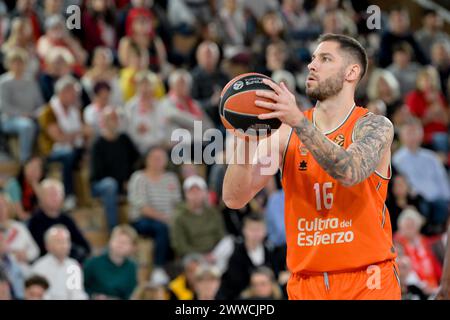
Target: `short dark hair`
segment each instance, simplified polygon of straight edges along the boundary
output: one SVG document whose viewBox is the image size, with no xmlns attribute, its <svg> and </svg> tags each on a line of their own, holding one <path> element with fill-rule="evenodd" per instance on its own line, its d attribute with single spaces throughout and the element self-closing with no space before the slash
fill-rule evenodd
<svg viewBox="0 0 450 320">
<path fill-rule="evenodd" d="M 245 225 L 249 222 L 259 222 L 263 223 L 265 222 L 263 216 L 261 214 L 253 213 L 253 212 L 247 215 L 243 218 L 243 225 Z"/>
<path fill-rule="evenodd" d="M 104 90 L 111 91 L 111 86 L 105 81 L 100 81 L 96 83 L 95 84 L 93 88 L 94 93 L 97 95 L 100 91 Z"/>
<path fill-rule="evenodd" d="M 366 51 L 360 43 L 356 39 L 346 35 L 338 34 L 327 33 L 320 36 L 317 42 L 321 43 L 326 41 L 330 41 L 335 42 L 339 44 L 341 49 L 357 60 L 358 64 L 361 66 L 361 70 L 360 79 L 364 77 L 368 67 L 368 59 Z"/>
<path fill-rule="evenodd" d="M 49 284 L 46 278 L 43 277 L 38 275 L 34 275 L 30 277 L 25 281 L 25 288 L 28 288 L 34 285 L 37 285 L 45 289 L 46 291 L 49 287 Z"/>
</svg>

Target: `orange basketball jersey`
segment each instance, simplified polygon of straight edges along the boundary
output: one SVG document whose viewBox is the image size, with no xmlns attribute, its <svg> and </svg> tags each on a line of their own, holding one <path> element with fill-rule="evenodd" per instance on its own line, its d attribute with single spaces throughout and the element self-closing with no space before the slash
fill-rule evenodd
<svg viewBox="0 0 450 320">
<path fill-rule="evenodd" d="M 329 175 L 316 161 L 312 155 L 302 143 L 295 132 L 291 131 L 285 152 L 282 169 L 282 182 L 285 194 L 285 219 L 287 243 L 287 266 L 292 273 L 301 272 L 305 273 L 350 271 L 395 258 L 396 254 L 393 244 L 389 214 L 385 204 L 389 179 L 376 172 L 360 183 L 351 187 L 344 186 Z M 368 110 L 360 107 L 354 107 L 343 123 L 332 131 L 325 133 L 328 138 L 344 148 L 348 148 L 352 141 L 353 129 L 357 120 L 366 115 Z M 314 124 L 313 108 L 305 112 L 305 116 Z"/>
</svg>

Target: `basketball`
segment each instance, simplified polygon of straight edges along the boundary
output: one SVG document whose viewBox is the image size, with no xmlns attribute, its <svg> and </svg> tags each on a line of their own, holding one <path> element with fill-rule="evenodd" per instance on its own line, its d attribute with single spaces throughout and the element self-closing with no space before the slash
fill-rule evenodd
<svg viewBox="0 0 450 320">
<path fill-rule="evenodd" d="M 281 126 L 281 122 L 278 118 L 262 120 L 258 119 L 258 115 L 264 113 L 270 113 L 271 110 L 259 107 L 255 105 L 255 100 L 272 101 L 272 100 L 256 96 L 256 90 L 267 90 L 274 91 L 270 87 L 263 83 L 263 79 L 271 79 L 263 74 L 255 73 L 246 73 L 238 76 L 229 81 L 222 91 L 219 106 L 219 111 L 222 122 L 227 129 L 231 129 L 233 134 L 240 136 L 253 137 L 268 136 Z"/>
</svg>

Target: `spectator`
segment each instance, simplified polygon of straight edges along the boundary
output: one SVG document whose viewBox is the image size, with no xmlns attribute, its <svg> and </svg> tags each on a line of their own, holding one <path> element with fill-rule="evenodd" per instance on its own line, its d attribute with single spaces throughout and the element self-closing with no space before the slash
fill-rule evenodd
<svg viewBox="0 0 450 320">
<path fill-rule="evenodd" d="M 194 296 L 193 300 L 214 300 L 218 290 L 220 286 L 221 276 L 220 271 L 216 267 L 205 264 L 199 267 L 195 275 Z"/>
<path fill-rule="evenodd" d="M 79 261 L 83 261 L 90 253 L 90 246 L 77 226 L 70 216 L 62 213 L 61 209 L 63 204 L 64 194 L 64 190 L 63 186 L 58 180 L 50 179 L 46 179 L 41 182 L 39 192 L 39 208 L 36 213 L 34 213 L 28 224 L 29 229 L 33 237 L 40 249 L 41 255 L 45 255 L 47 251 L 44 240 L 44 235 L 49 228 L 57 224 L 63 225 L 69 230 L 72 241 L 70 256 Z"/>
<path fill-rule="evenodd" d="M 22 271 L 20 267 L 13 254 L 10 253 L 8 249 L 6 230 L 0 225 L 0 272 L 5 274 L 4 278 L 6 278 L 10 289 L 12 298 L 15 299 L 22 299 L 24 295 L 24 276 Z M 6 286 L 4 283 L 2 289 L 2 277 L 0 274 L 0 291 L 6 291 Z"/>
<path fill-rule="evenodd" d="M 33 37 L 31 24 L 29 19 L 21 17 L 16 17 L 18 18 L 14 18 L 11 24 L 11 30 L 8 38 L 2 46 L 1 51 L 3 56 L 6 56 L 9 51 L 16 48 L 20 48 L 24 50 L 27 54 L 27 60 L 25 72 L 26 78 L 34 79 L 38 72 L 40 67 L 40 62 L 37 56 L 35 47 L 35 43 Z"/>
<path fill-rule="evenodd" d="M 41 36 L 37 44 L 37 52 L 41 59 L 45 59 L 52 50 L 59 47 L 65 48 L 70 51 L 74 58 L 74 64 L 72 70 L 77 76 L 81 76 L 84 72 L 84 66 L 87 58 L 87 54 L 76 39 L 70 34 L 66 28 L 64 18 L 59 15 L 53 15 L 55 16 L 48 17 L 45 22 L 45 27 L 46 31 L 45 35 Z"/>
<path fill-rule="evenodd" d="M 39 22 L 39 18 L 35 7 L 36 1 L 24 0 L 17 0 L 15 8 L 11 13 L 11 17 L 21 17 L 29 19 L 33 32 L 33 37 L 35 42 L 41 36 L 42 30 Z"/>
<path fill-rule="evenodd" d="M 183 267 L 183 272 L 170 282 L 168 287 L 169 287 L 170 300 L 193 300 L 195 296 L 195 292 L 196 274 L 200 268 L 205 262 L 202 256 L 198 254 L 191 254 L 184 257 L 182 261 Z"/>
<path fill-rule="evenodd" d="M 264 300 L 278 300 L 282 299 L 282 294 L 281 289 L 278 284 L 276 280 L 273 272 L 270 268 L 262 266 L 255 269 L 252 273 L 250 279 L 250 285 L 248 289 L 244 290 L 241 294 L 241 299 Z"/>
<path fill-rule="evenodd" d="M 168 0 L 167 9 L 167 14 L 169 22 L 176 31 L 181 32 L 193 32 L 198 29 L 199 29 L 201 25 L 206 25 L 213 18 L 210 6 L 208 0 L 198 0 L 194 1 L 184 0 Z"/>
<path fill-rule="evenodd" d="M 39 116 L 39 122 L 41 130 L 38 140 L 39 145 L 42 155 L 46 157 L 48 162 L 58 162 L 62 164 L 63 168 L 63 179 L 65 191 L 68 198 L 65 205 L 67 209 L 75 207 L 75 201 L 73 179 L 73 172 L 80 159 L 84 142 L 84 129 L 81 118 L 78 102 L 80 87 L 77 81 L 72 76 L 65 76 L 58 80 L 55 86 L 56 94 L 42 110 Z"/>
<path fill-rule="evenodd" d="M 432 10 L 426 10 L 422 17 L 422 28 L 415 33 L 415 37 L 421 48 L 428 58 L 431 59 L 431 50 L 434 44 L 439 43 L 450 45 L 450 36 L 443 29 L 443 21 L 440 15 L 436 11 Z"/>
<path fill-rule="evenodd" d="M 81 27 L 85 30 L 89 30 L 89 32 L 80 32 L 81 38 L 81 42 L 88 53 L 92 53 L 96 47 L 105 46 L 109 48 L 114 48 L 116 44 L 115 23 L 114 5 L 113 2 L 106 0 L 90 0 L 86 2 L 86 6 L 81 16 Z"/>
<path fill-rule="evenodd" d="M 423 284 L 422 290 L 429 295 L 437 292 L 440 278 L 442 272 L 442 268 L 434 256 L 430 248 L 428 240 L 424 236 L 420 234 L 420 229 L 425 222 L 423 217 L 413 208 L 406 208 L 400 215 L 398 219 L 398 224 L 399 230 L 394 236 L 394 240 L 397 248 L 401 256 L 406 256 L 410 259 L 412 268 Z"/>
<path fill-rule="evenodd" d="M 404 42 L 408 43 L 413 50 L 414 56 L 420 64 L 426 64 L 428 61 L 422 50 L 414 38 L 410 28 L 409 12 L 403 8 L 398 7 L 392 10 L 389 15 L 389 31 L 382 34 L 379 50 L 379 67 L 384 68 L 388 66 L 392 63 L 393 51 L 394 46 L 399 43 Z"/>
<path fill-rule="evenodd" d="M 41 30 L 45 30 L 45 23 L 46 19 L 50 17 L 55 15 L 59 15 L 64 16 L 65 14 L 65 7 L 66 1 L 56 0 L 42 0 L 43 4 L 39 7 L 37 11 L 39 19 Z"/>
<path fill-rule="evenodd" d="M 118 51 L 119 61 L 122 66 L 126 66 L 130 64 L 130 51 L 134 50 L 131 46 L 135 45 L 140 52 L 144 53 L 143 58 L 149 59 L 145 63 L 149 68 L 152 71 L 159 74 L 163 78 L 165 78 L 171 68 L 167 61 L 167 53 L 164 44 L 155 31 L 152 21 L 151 14 L 145 10 L 140 10 L 136 11 L 133 11 L 133 18 L 130 22 L 130 33 L 122 38 L 119 43 Z"/>
<path fill-rule="evenodd" d="M 287 69 L 288 51 L 287 44 L 283 41 L 278 41 L 276 42 L 269 43 L 265 49 L 266 55 L 265 61 L 265 65 L 260 68 L 259 72 L 271 77 L 274 72 L 282 70 Z"/>
<path fill-rule="evenodd" d="M 9 179 L 5 187 L 5 193 L 7 193 L 12 203 L 14 212 L 16 217 L 23 221 L 28 220 L 36 209 L 38 204 L 37 195 L 39 184 L 44 176 L 43 160 L 37 156 L 33 156 L 21 166 L 18 176 L 15 178 Z"/>
<path fill-rule="evenodd" d="M 438 42 L 433 45 L 431 49 L 431 55 L 432 65 L 435 67 L 439 74 L 440 79 L 440 83 L 443 93 L 446 97 L 447 101 L 450 101 L 450 96 L 446 89 L 448 80 L 450 80 L 450 44 L 446 44 Z"/>
<path fill-rule="evenodd" d="M 250 281 L 251 272 L 259 266 L 264 266 L 273 267 L 272 257 L 272 249 L 263 242 L 267 234 L 264 220 L 258 215 L 254 214 L 244 218 L 243 233 L 244 237 L 243 241 L 239 241 L 235 244 L 234 251 L 229 261 L 227 271 L 223 274 L 221 286 L 216 298 L 220 300 L 224 300 L 237 299 L 242 291 L 249 285 Z"/>
<path fill-rule="evenodd" d="M 46 293 L 50 286 L 47 280 L 43 277 L 38 275 L 36 275 L 29 277 L 25 282 L 25 300 L 44 300 Z"/>
<path fill-rule="evenodd" d="M 128 199 L 131 206 L 130 211 L 130 220 L 139 234 L 153 237 L 155 242 L 154 257 L 155 270 L 153 272 L 155 275 L 160 274 L 166 275 L 163 268 L 167 261 L 170 247 L 169 240 L 169 224 L 173 219 L 176 205 L 181 201 L 181 192 L 179 182 L 175 174 L 166 171 L 167 163 L 167 154 L 163 148 L 156 146 L 150 149 L 145 159 L 145 169 L 141 171 L 137 171 L 131 176 L 128 188 Z"/>
<path fill-rule="evenodd" d="M 198 65 L 193 69 L 192 74 L 193 83 L 192 90 L 192 98 L 196 99 L 213 122 L 216 127 L 224 126 L 221 123 L 218 111 L 218 106 L 222 89 L 227 83 L 229 79 L 220 69 L 219 64 L 219 47 L 213 42 L 205 41 L 198 46 L 196 54 Z"/>
<path fill-rule="evenodd" d="M 29 270 L 29 264 L 39 256 L 39 249 L 26 226 L 22 223 L 10 218 L 10 206 L 4 194 L 0 194 L 0 227 L 3 228 L 3 232 L 6 249 L 15 259 L 22 270 L 22 274 L 26 275 Z"/>
<path fill-rule="evenodd" d="M 165 113 L 157 99 L 155 93 L 159 81 L 156 75 L 149 71 L 142 71 L 136 75 L 137 93 L 135 97 L 126 104 L 125 111 L 127 119 L 127 131 L 131 139 L 141 153 L 144 154 L 151 147 L 157 145 L 168 144 L 169 140 L 167 129 L 167 118 Z"/>
<path fill-rule="evenodd" d="M 166 284 L 161 283 L 147 282 L 146 283 L 139 285 L 134 292 L 130 300 L 169 300 L 170 298 L 168 290 L 165 285 Z"/>
<path fill-rule="evenodd" d="M 84 279 L 86 291 L 92 299 L 117 299 L 128 300 L 133 292 L 137 284 L 137 266 L 130 258 L 134 250 L 137 240 L 137 235 L 135 230 L 127 225 L 121 225 L 114 228 L 112 232 L 107 251 L 99 256 L 89 259 L 84 265 Z"/>
<path fill-rule="evenodd" d="M 38 77 L 39 83 L 45 102 L 51 101 L 50 100 L 53 96 L 55 92 L 55 84 L 57 80 L 63 77 L 71 74 L 72 66 L 74 62 L 74 58 L 70 51 L 65 48 L 58 47 L 52 50 L 45 58 L 45 65 L 42 70 Z"/>
<path fill-rule="evenodd" d="M 400 85 L 398 81 L 395 77 L 390 71 L 382 69 L 377 69 L 372 72 L 369 79 L 367 91 L 367 95 L 370 101 L 381 100 L 386 106 L 386 116 L 391 119 L 401 106 L 401 100 Z"/>
<path fill-rule="evenodd" d="M 409 44 L 407 42 L 398 44 L 393 47 L 393 63 L 386 69 L 389 71 L 396 77 L 400 86 L 400 90 L 401 96 L 404 96 L 411 91 L 415 89 L 417 75 L 420 69 L 420 65 L 412 61 L 412 56 L 413 52 Z"/>
<path fill-rule="evenodd" d="M 96 83 L 101 82 L 106 82 L 110 87 L 110 99 L 108 103 L 116 107 L 123 106 L 124 101 L 120 85 L 118 72 L 113 63 L 114 58 L 111 49 L 104 47 L 96 47 L 93 53 L 92 61 L 92 65 L 86 72 L 81 79 L 81 83 L 88 96 L 89 96 L 92 101 L 94 98 L 94 88 Z"/>
<path fill-rule="evenodd" d="M 185 195 L 186 201 L 180 205 L 174 218 L 173 225 L 171 231 L 171 244 L 176 254 L 181 257 L 191 253 L 199 253 L 206 254 L 211 252 L 215 246 L 225 235 L 225 231 L 222 218 L 216 210 L 208 205 L 207 200 L 207 185 L 203 178 L 199 176 L 191 176 L 184 181 L 183 188 Z"/>
<path fill-rule="evenodd" d="M 218 14 L 217 20 L 218 18 L 219 31 L 221 34 L 221 39 L 226 47 L 229 46 L 241 46 L 248 45 L 250 41 L 250 36 L 256 27 L 256 21 L 245 12 L 243 2 L 238 0 L 225 0 Z"/>
<path fill-rule="evenodd" d="M 90 141 L 93 141 L 100 134 L 102 126 L 101 119 L 101 115 L 103 111 L 106 107 L 110 106 L 110 101 L 111 89 L 110 85 L 106 82 L 100 81 L 95 84 L 93 89 L 94 95 L 92 103 L 84 108 L 83 113 L 83 120 L 87 127 L 88 135 Z"/>
<path fill-rule="evenodd" d="M 108 107 L 100 115 L 102 124 L 101 135 L 94 142 L 91 151 L 91 162 L 90 179 L 92 192 L 93 196 L 101 197 L 105 209 L 109 230 L 116 226 L 118 221 L 118 207 L 119 195 L 125 193 L 128 180 L 139 157 L 139 153 L 127 135 L 119 132 L 119 120 L 118 115 L 115 109 Z"/>
<path fill-rule="evenodd" d="M 326 34 L 327 33 L 343 34 L 348 35 L 353 37 L 357 36 L 357 27 L 353 20 L 348 16 L 344 10 L 338 9 L 330 9 L 325 12 L 323 17 L 322 24 L 322 33 Z"/>
<path fill-rule="evenodd" d="M 423 130 L 418 120 L 412 119 L 401 128 L 400 137 L 402 143 L 402 147 L 394 153 L 392 160 L 396 170 L 407 178 L 413 192 L 421 196 L 424 200 L 420 202 L 419 207 L 420 212 L 426 217 L 430 226 L 429 231 L 436 234 L 442 227 L 447 218 L 448 212 L 448 205 L 450 198 L 450 191 L 449 182 L 442 164 L 433 152 L 420 147 L 423 137 Z"/>
<path fill-rule="evenodd" d="M 0 76 L 0 106 L 3 130 L 8 133 L 18 134 L 19 138 L 19 154 L 20 162 L 24 163 L 31 155 L 37 132 L 37 127 L 35 120 L 37 109 L 43 104 L 43 100 L 39 90 L 39 87 L 35 80 L 26 78 L 24 74 L 28 58 L 26 52 L 22 49 L 16 48 L 8 51 L 5 62 L 8 72 Z"/>
<path fill-rule="evenodd" d="M 49 288 L 45 295 L 45 299 L 50 300 L 86 300 L 87 296 L 84 290 L 83 283 L 83 271 L 77 261 L 69 257 L 69 253 L 71 248 L 71 239 L 69 230 L 64 225 L 56 224 L 51 227 L 45 232 L 44 239 L 48 253 L 36 261 L 32 267 L 32 273 L 46 278 L 49 283 Z M 73 286 L 68 286 L 69 280 L 73 282 L 76 281 Z"/>
<path fill-rule="evenodd" d="M 434 150 L 445 153 L 449 151 L 448 142 L 448 107 L 440 87 L 438 74 L 435 68 L 428 66 L 419 72 L 416 81 L 417 89 L 411 92 L 406 96 L 405 101 L 413 115 L 421 119 L 424 129 L 424 142 L 432 146 Z"/>
<path fill-rule="evenodd" d="M 319 25 L 304 8 L 304 0 L 282 0 L 282 5 L 281 10 L 282 16 L 288 32 L 292 34 L 306 32 L 314 32 L 314 31 L 305 31 L 308 30 L 316 29 L 315 32 L 319 33 Z"/>
<path fill-rule="evenodd" d="M 390 217 L 392 229 L 393 234 L 398 230 L 397 221 L 399 216 L 402 211 L 408 207 L 420 208 L 420 196 L 413 194 L 411 189 L 405 176 L 400 174 L 396 174 L 392 179 L 392 183 L 390 186 L 390 192 L 388 193 L 388 197 L 386 201 L 386 205 L 388 209 Z"/>
</svg>

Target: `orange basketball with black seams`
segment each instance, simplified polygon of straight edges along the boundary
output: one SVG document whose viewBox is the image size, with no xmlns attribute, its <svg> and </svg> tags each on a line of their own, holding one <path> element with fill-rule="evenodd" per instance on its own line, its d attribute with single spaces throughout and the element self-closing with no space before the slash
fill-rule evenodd
<svg viewBox="0 0 450 320">
<path fill-rule="evenodd" d="M 271 79 L 263 74 L 255 73 L 246 73 L 238 76 L 229 81 L 222 91 L 219 107 L 219 111 L 222 122 L 227 129 L 231 129 L 234 134 L 240 137 L 247 137 L 268 136 L 281 126 L 281 122 L 278 118 L 262 120 L 258 119 L 258 114 L 269 113 L 273 111 L 259 107 L 255 105 L 255 100 L 259 100 L 273 102 L 272 100 L 256 96 L 256 90 L 264 90 L 273 91 L 273 89 L 263 83 L 263 79 Z"/>
</svg>

